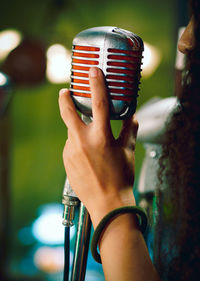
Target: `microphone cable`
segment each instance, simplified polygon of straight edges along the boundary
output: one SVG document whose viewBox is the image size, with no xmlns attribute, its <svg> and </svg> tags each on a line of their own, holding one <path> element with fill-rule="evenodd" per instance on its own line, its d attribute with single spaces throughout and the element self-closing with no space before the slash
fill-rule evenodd
<svg viewBox="0 0 200 281">
<path fill-rule="evenodd" d="M 65 235 L 64 246 L 64 266 L 63 281 L 69 281 L 69 276 L 70 260 L 70 228 L 66 226 L 65 229 L 65 233 L 64 237 Z"/>
</svg>

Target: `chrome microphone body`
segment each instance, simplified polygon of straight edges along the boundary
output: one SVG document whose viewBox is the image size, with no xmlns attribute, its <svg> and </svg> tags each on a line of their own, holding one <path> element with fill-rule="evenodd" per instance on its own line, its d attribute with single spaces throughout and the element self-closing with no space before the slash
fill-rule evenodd
<svg viewBox="0 0 200 281">
<path fill-rule="evenodd" d="M 78 110 L 83 114 L 87 116 L 92 116 L 91 90 L 90 92 L 88 73 L 91 66 L 95 66 L 100 68 L 104 73 L 106 80 L 110 103 L 110 119 L 127 119 L 135 112 L 137 104 L 137 99 L 141 74 L 142 54 L 144 47 L 142 39 L 135 34 L 126 30 L 110 26 L 104 26 L 87 29 L 79 33 L 73 40 L 72 53 L 72 58 L 71 81 L 70 89 L 73 100 Z"/>
</svg>

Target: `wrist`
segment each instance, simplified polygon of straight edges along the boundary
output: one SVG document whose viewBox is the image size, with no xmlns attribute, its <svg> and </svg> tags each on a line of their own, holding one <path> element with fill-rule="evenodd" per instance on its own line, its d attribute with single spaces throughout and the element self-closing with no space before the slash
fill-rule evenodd
<svg viewBox="0 0 200 281">
<path fill-rule="evenodd" d="M 97 262 L 101 263 L 101 258 L 97 250 L 97 245 L 98 243 L 100 248 L 100 244 L 109 233 L 115 233 L 117 230 L 118 235 L 120 235 L 125 232 L 124 231 L 129 233 L 133 231 L 136 233 L 136 230 L 140 230 L 143 234 L 145 232 L 147 224 L 147 218 L 145 212 L 140 207 L 132 206 L 126 206 L 118 208 L 110 212 L 105 216 L 103 218 L 98 225 L 95 230 L 93 235 L 91 247 L 93 257 Z M 124 229 L 121 233 L 120 229 L 122 228 Z"/>
<path fill-rule="evenodd" d="M 116 194 L 105 194 L 101 196 L 96 197 L 91 203 L 86 206 L 90 215 L 94 230 L 104 216 L 115 209 L 126 206 L 135 206 L 136 204 L 134 196 L 132 190 L 130 191 L 132 192 L 126 192 L 126 194 L 123 192 Z"/>
</svg>

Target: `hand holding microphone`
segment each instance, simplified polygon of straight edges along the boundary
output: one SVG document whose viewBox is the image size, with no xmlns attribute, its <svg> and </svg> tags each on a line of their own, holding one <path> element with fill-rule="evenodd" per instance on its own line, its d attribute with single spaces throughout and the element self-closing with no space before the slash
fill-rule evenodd
<svg viewBox="0 0 200 281">
<path fill-rule="evenodd" d="M 63 154 L 65 168 L 68 176 L 69 181 L 73 189 L 76 194 L 86 207 L 90 213 L 93 224 L 97 225 L 99 221 L 106 213 L 115 208 L 125 205 L 135 205 L 135 200 L 133 196 L 132 189 L 134 178 L 134 152 L 137 129 L 137 121 L 133 118 L 123 121 L 123 127 L 118 139 L 116 141 L 112 134 L 110 123 L 109 106 L 108 96 L 104 78 L 101 70 L 97 68 L 90 69 L 90 84 L 92 95 L 93 122 L 86 126 L 78 114 L 68 90 L 61 90 L 59 101 L 61 115 L 68 129 L 68 139 L 65 146 Z"/>
</svg>

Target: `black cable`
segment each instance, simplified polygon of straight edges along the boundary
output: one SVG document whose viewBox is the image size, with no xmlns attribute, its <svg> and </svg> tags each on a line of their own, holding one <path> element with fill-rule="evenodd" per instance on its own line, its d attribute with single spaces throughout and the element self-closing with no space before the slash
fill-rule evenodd
<svg viewBox="0 0 200 281">
<path fill-rule="evenodd" d="M 68 281 L 69 279 L 69 275 L 70 259 L 70 227 L 65 227 L 65 233 L 64 250 L 64 268 L 63 281 Z"/>
</svg>

